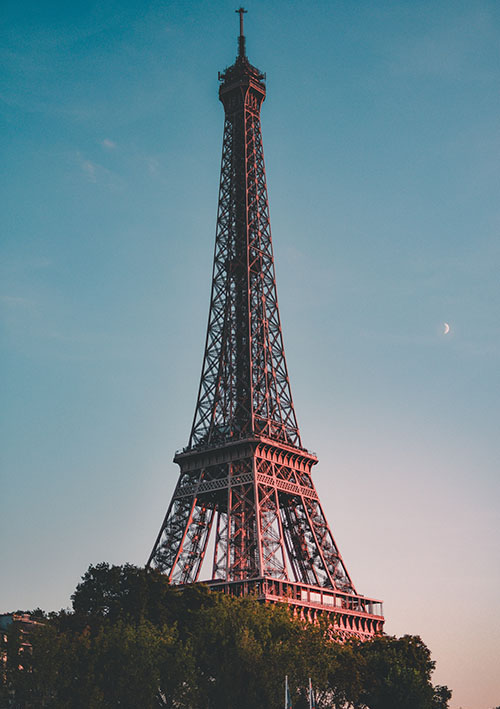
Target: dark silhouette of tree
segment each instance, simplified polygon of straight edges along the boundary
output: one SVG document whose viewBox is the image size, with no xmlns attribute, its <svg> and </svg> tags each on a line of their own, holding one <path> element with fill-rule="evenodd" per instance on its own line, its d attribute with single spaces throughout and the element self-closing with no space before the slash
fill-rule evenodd
<svg viewBox="0 0 500 709">
<path fill-rule="evenodd" d="M 432 687 L 431 676 L 435 666 L 429 650 L 419 637 L 406 635 L 400 638 L 386 636 L 374 638 L 373 641 L 360 644 L 357 653 L 361 661 L 360 669 L 363 679 L 359 699 L 371 709 L 430 709 L 447 708 L 451 694 L 446 687 Z"/>
<path fill-rule="evenodd" d="M 432 709 L 447 709 L 452 695 L 452 693 L 447 686 L 436 685 L 434 688 L 434 692 L 432 702 Z"/>
<path fill-rule="evenodd" d="M 53 709 L 128 709 L 161 707 L 175 709 L 279 709 L 283 706 L 283 676 L 288 675 L 294 708 L 307 707 L 306 688 L 311 677 L 320 709 L 447 709 L 451 693 L 447 687 L 432 686 L 431 674 L 435 666 L 428 649 L 418 636 L 380 637 L 367 642 L 337 642 L 326 620 L 311 625 L 294 618 L 285 605 L 262 604 L 251 598 L 236 598 L 213 592 L 203 586 L 171 587 L 162 574 L 129 565 L 115 566 L 103 563 L 88 568 L 72 597 L 73 610 L 46 615 L 40 610 L 37 617 L 44 620 L 32 633 L 32 651 L 22 672 L 13 660 L 7 667 L 0 700 L 14 692 L 17 706 Z M 13 652 L 17 641 L 14 631 L 9 639 Z"/>
</svg>

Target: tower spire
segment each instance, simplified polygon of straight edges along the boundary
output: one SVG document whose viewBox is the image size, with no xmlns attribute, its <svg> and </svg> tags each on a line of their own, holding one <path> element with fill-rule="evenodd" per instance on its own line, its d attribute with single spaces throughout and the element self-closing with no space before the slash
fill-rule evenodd
<svg viewBox="0 0 500 709">
<path fill-rule="evenodd" d="M 238 57 L 243 58 L 246 56 L 245 41 L 244 31 L 243 24 L 243 15 L 248 12 L 242 7 L 234 11 L 239 14 L 240 33 L 238 40 Z"/>
</svg>

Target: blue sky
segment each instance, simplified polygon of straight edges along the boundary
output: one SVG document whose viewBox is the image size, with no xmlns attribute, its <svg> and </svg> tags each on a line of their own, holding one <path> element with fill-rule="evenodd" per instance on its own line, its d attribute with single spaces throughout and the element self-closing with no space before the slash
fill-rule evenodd
<svg viewBox="0 0 500 709">
<path fill-rule="evenodd" d="M 333 532 L 358 591 L 384 600 L 389 634 L 420 633 L 437 662 L 435 680 L 454 689 L 453 709 L 488 709 L 500 703 L 497 657 L 500 648 L 499 473 L 500 89 L 500 5 L 495 1 L 278 2 L 249 3 L 245 22 L 249 60 L 267 74 L 268 95 L 261 111 L 281 316 L 292 389 L 303 442 L 320 455 L 315 481 Z M 0 276 L 2 401 L 1 564 L 0 610 L 64 607 L 87 565 L 99 561 L 145 563 L 178 477 L 172 453 L 187 443 L 199 380 L 209 299 L 223 121 L 216 74 L 234 61 L 238 28 L 233 2 L 105 0 L 98 2 L 4 2 L 0 29 L 1 191 L 3 205 Z"/>
</svg>

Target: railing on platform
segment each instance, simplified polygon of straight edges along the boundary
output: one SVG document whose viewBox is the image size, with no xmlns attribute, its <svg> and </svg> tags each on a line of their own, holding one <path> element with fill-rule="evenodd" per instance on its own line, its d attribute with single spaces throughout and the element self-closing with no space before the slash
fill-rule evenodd
<svg viewBox="0 0 500 709">
<path fill-rule="evenodd" d="M 345 614 L 374 616 L 383 621 L 383 609 L 382 602 L 362 596 L 346 593 L 328 588 L 319 587 L 267 577 L 238 581 L 206 581 L 207 585 L 213 590 L 223 591 L 229 595 L 244 596 L 253 595 L 260 600 L 287 602 L 292 605 L 310 607 L 331 612 L 337 611 Z"/>
</svg>

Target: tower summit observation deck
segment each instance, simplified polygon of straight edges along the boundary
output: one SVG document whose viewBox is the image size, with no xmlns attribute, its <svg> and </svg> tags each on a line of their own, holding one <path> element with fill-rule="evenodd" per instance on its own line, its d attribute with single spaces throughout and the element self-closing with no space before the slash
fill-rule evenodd
<svg viewBox="0 0 500 709">
<path fill-rule="evenodd" d="M 247 59 L 243 23 L 244 8 L 239 8 L 240 30 L 236 62 L 219 75 L 219 97 L 224 107 L 225 118 L 211 298 L 204 357 L 195 414 L 188 445 L 173 458 L 180 467 L 180 475 L 148 563 L 166 574 L 173 584 L 198 583 L 202 569 L 211 568 L 206 582 L 211 588 L 238 595 L 252 594 L 264 601 L 288 603 L 298 613 L 310 618 L 326 612 L 339 635 L 366 638 L 382 632 L 384 621 L 381 602 L 358 595 L 328 525 L 312 479 L 312 469 L 318 459 L 302 445 L 291 394 L 278 307 L 260 117 L 261 107 L 266 95 L 265 76 Z"/>
</svg>

